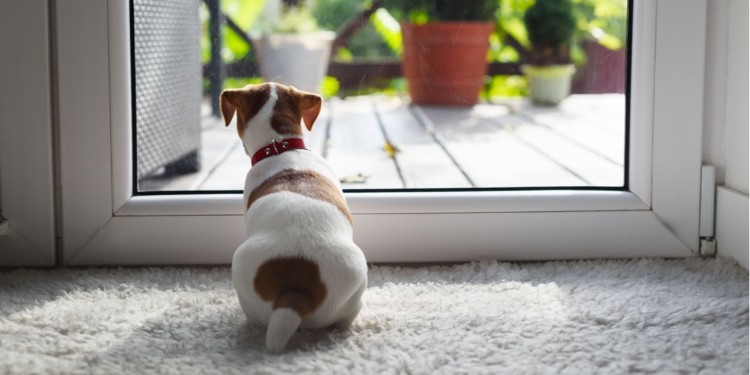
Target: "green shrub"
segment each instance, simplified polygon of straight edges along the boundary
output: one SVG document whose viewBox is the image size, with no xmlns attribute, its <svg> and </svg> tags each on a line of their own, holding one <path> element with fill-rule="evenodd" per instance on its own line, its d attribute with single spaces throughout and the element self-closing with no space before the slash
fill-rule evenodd
<svg viewBox="0 0 750 375">
<path fill-rule="evenodd" d="M 566 64 L 571 62 L 570 55 L 570 47 L 573 35 L 576 30 L 576 21 L 570 0 L 538 0 L 525 12 L 524 19 L 529 41 L 532 47 L 529 58 L 532 65 Z"/>
<path fill-rule="evenodd" d="M 385 57 L 395 58 L 396 56 L 376 30 L 374 24 L 366 23 L 363 27 L 356 32 L 348 41 L 344 48 L 340 48 L 338 52 L 334 57 L 335 61 L 351 61 L 359 59 L 373 59 Z M 362 10 L 370 6 L 368 0 L 315 0 L 312 4 L 312 13 L 319 25 L 323 28 L 330 30 L 339 30 L 345 23 Z"/>
</svg>

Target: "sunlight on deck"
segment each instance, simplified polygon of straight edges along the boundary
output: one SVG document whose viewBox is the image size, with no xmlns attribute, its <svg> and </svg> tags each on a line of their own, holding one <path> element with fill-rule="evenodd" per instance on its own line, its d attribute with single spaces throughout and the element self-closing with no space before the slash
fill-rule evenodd
<svg viewBox="0 0 750 375">
<path fill-rule="evenodd" d="M 624 182 L 625 136 L 625 96 L 620 94 L 572 95 L 556 107 L 537 107 L 522 98 L 479 104 L 470 108 L 411 106 L 407 101 L 396 97 L 364 96 L 328 100 L 311 133 L 307 135 L 308 148 L 326 158 L 340 178 L 345 189 L 368 189 L 481 188 L 621 186 Z M 210 116 L 208 109 L 204 109 L 202 129 L 201 168 L 199 172 L 170 179 L 155 177 L 140 181 L 140 190 L 242 190 L 245 176 L 250 166 L 234 127 L 225 127 L 222 120 Z"/>
</svg>

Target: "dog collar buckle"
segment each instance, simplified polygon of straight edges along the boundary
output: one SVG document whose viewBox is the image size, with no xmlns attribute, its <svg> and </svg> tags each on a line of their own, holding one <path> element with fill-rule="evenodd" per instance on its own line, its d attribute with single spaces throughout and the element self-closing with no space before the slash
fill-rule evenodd
<svg viewBox="0 0 750 375">
<path fill-rule="evenodd" d="M 284 152 L 296 149 L 306 149 L 303 138 L 287 138 L 286 139 L 276 140 L 272 140 L 272 142 L 258 150 L 251 158 L 251 164 L 254 165 L 268 157 L 280 154 Z"/>
</svg>

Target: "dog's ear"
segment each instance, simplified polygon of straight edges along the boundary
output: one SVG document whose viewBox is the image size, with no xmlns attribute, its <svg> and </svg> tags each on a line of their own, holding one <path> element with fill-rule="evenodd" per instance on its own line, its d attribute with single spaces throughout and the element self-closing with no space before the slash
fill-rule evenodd
<svg viewBox="0 0 750 375">
<path fill-rule="evenodd" d="M 322 104 L 322 98 L 318 95 L 302 91 L 299 91 L 300 95 L 299 104 L 299 108 L 306 128 L 310 131 L 321 110 Z"/>
<path fill-rule="evenodd" d="M 224 118 L 225 122 L 225 126 L 228 126 L 234 116 L 237 107 L 236 103 L 238 96 L 238 90 L 224 90 L 221 94 L 220 99 L 220 103 L 222 114 Z"/>
<path fill-rule="evenodd" d="M 260 110 L 268 100 L 271 88 L 267 85 L 249 85 L 241 89 L 228 89 L 223 91 L 220 98 L 221 107 L 226 126 L 228 126 L 236 112 L 238 126 L 237 127 L 241 137 L 245 123 L 257 115 Z"/>
</svg>

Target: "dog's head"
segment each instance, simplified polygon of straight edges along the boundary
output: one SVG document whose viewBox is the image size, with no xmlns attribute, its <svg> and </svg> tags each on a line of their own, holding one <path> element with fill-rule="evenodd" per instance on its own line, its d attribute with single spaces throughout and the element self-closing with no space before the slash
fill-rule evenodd
<svg viewBox="0 0 750 375">
<path fill-rule="evenodd" d="M 322 100 L 318 95 L 298 90 L 293 87 L 275 83 L 265 83 L 256 85 L 249 85 L 240 89 L 229 89 L 222 92 L 220 99 L 222 112 L 227 127 L 236 113 L 237 117 L 237 130 L 248 154 L 254 151 L 257 145 L 263 145 L 276 139 L 291 137 L 299 137 L 303 135 L 301 124 L 303 120 L 307 129 L 311 130 L 321 110 Z"/>
</svg>

